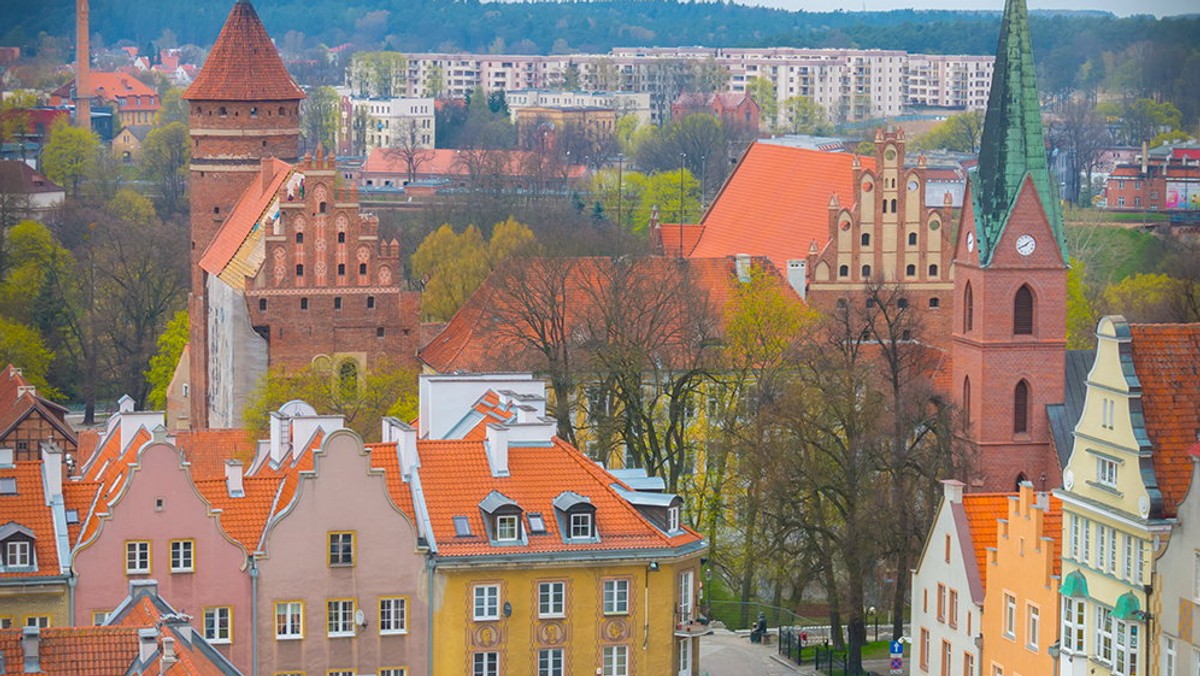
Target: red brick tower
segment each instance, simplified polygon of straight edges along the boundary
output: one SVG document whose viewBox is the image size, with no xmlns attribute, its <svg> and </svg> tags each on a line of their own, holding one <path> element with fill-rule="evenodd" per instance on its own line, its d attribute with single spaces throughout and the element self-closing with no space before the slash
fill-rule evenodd
<svg viewBox="0 0 1200 676">
<path fill-rule="evenodd" d="M 299 137 L 299 104 L 305 95 L 291 78 L 249 0 L 237 0 L 200 73 L 182 97 L 189 103 L 192 156 L 189 181 L 191 220 L 192 283 L 189 310 L 191 321 L 190 351 L 191 421 L 193 428 L 206 428 L 207 372 L 208 354 L 206 280 L 198 262 L 245 188 L 258 176 L 263 157 L 274 157 L 291 162 L 297 158 Z"/>
<path fill-rule="evenodd" d="M 1007 0 L 977 169 L 971 174 L 954 252 L 955 313 L 952 343 L 954 397 L 962 414 L 961 437 L 974 452 L 975 465 L 968 482 L 974 489 L 1011 491 L 1020 480 L 1030 479 L 1039 490 L 1059 486 L 1060 468 L 1052 447 L 1046 405 L 1064 401 L 1067 252 L 1057 193 L 1047 167 L 1025 0 Z"/>
</svg>

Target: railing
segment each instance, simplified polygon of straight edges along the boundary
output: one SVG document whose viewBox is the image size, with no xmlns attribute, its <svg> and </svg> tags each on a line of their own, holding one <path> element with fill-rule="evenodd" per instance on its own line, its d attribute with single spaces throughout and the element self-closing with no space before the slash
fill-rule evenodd
<svg viewBox="0 0 1200 676">
<path fill-rule="evenodd" d="M 840 676 L 864 676 L 869 673 L 861 669 L 853 670 L 849 668 L 848 651 L 831 647 L 826 638 L 810 633 L 809 629 L 822 629 L 827 631 L 827 627 L 783 627 L 779 629 L 778 654 L 788 661 L 797 665 L 810 664 L 815 670 Z"/>
<path fill-rule="evenodd" d="M 752 628 L 760 612 L 766 619 L 768 628 L 775 628 L 782 625 L 789 626 L 811 625 L 816 624 L 809 618 L 803 618 L 788 609 L 759 602 L 711 601 L 709 605 L 710 620 L 722 622 L 728 630 L 746 630 Z"/>
</svg>

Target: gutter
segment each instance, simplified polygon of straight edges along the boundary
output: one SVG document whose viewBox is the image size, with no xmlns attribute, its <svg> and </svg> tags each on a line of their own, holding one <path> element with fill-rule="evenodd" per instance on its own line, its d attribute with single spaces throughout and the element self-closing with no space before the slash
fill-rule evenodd
<svg viewBox="0 0 1200 676">
<path fill-rule="evenodd" d="M 249 573 L 251 582 L 252 592 L 251 600 L 252 606 L 252 619 L 251 646 L 252 653 L 251 672 L 252 676 L 258 676 L 258 636 L 260 623 L 258 619 L 258 578 L 259 572 L 256 561 L 251 554 L 250 559 Z"/>
<path fill-rule="evenodd" d="M 427 554 L 426 559 L 427 581 L 427 600 L 426 623 L 427 627 L 426 636 L 427 673 L 431 676 L 434 672 L 435 651 L 433 642 L 434 630 L 434 601 L 433 597 L 435 585 L 434 580 L 436 572 L 436 554 Z"/>
<path fill-rule="evenodd" d="M 449 566 L 469 568 L 476 565 L 515 564 L 513 565 L 546 563 L 555 564 L 589 562 L 602 563 L 614 561 L 622 561 L 627 562 L 642 561 L 648 562 L 665 558 L 678 558 L 708 550 L 708 544 L 704 539 L 675 548 L 604 550 L 596 550 L 580 552 L 565 550 L 541 553 L 531 553 L 495 554 L 475 556 L 454 556 L 438 555 L 441 559 L 450 561 Z"/>
</svg>

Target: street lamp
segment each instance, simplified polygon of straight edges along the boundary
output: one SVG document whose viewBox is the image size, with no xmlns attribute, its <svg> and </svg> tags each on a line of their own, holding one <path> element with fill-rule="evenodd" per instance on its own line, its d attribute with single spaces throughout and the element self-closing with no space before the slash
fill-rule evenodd
<svg viewBox="0 0 1200 676">
<path fill-rule="evenodd" d="M 622 211 L 622 207 L 623 187 L 622 183 L 623 173 L 623 154 L 618 154 L 618 189 L 617 220 L 619 226 L 623 228 Z"/>
<path fill-rule="evenodd" d="M 869 612 L 872 617 L 874 628 L 874 641 L 878 643 L 878 620 L 877 609 L 873 606 L 869 608 Z"/>
<path fill-rule="evenodd" d="M 683 242 L 684 200 L 684 166 L 686 158 L 686 153 L 680 152 L 680 192 L 679 221 L 678 225 L 679 231 L 679 255 L 681 259 L 684 255 Z"/>
</svg>

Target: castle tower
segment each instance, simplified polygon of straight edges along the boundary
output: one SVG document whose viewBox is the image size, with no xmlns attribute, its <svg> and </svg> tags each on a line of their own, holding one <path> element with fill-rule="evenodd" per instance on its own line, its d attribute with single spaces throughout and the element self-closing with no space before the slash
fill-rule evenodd
<svg viewBox="0 0 1200 676">
<path fill-rule="evenodd" d="M 1060 469 L 1052 447 L 1046 405 L 1064 401 L 1067 252 L 1057 193 L 1048 171 L 1025 0 L 1006 0 L 978 167 L 970 175 L 954 252 L 953 397 L 962 415 L 960 434 L 974 452 L 975 465 L 967 483 L 976 490 L 1012 491 L 1019 481 L 1028 479 L 1039 491 L 1059 485 Z"/>
<path fill-rule="evenodd" d="M 189 181 L 190 198 L 192 279 L 189 312 L 191 318 L 190 363 L 192 427 L 207 428 L 206 414 L 208 346 L 207 321 L 208 309 L 205 274 L 197 264 L 245 188 L 259 176 L 262 158 L 274 157 L 291 162 L 297 158 L 299 138 L 299 103 L 305 96 L 287 72 L 267 32 L 248 0 L 237 0 L 200 73 L 182 97 L 188 102 L 192 156 Z"/>
</svg>

